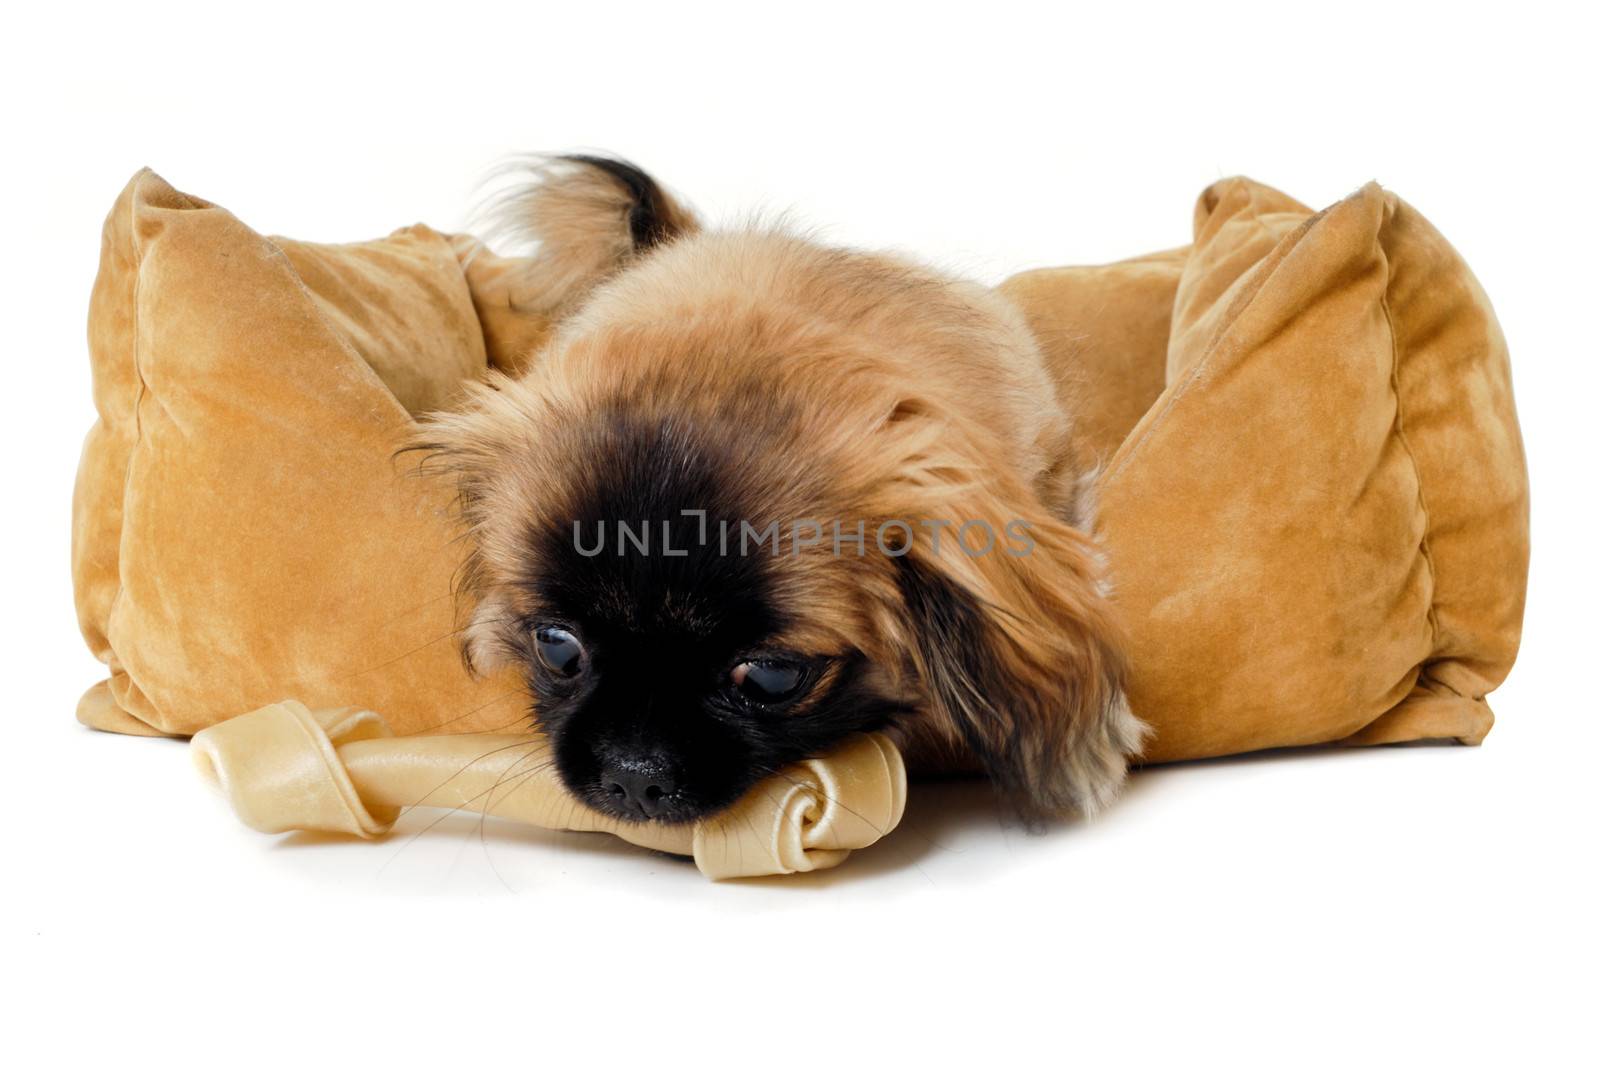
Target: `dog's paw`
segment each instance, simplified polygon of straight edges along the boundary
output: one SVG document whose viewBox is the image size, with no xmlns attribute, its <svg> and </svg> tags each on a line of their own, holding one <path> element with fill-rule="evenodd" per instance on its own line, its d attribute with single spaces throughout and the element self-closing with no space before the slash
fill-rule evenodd
<svg viewBox="0 0 1600 1067">
<path fill-rule="evenodd" d="M 1131 712 L 1124 689 L 1118 686 L 1102 710 L 1074 732 L 1056 755 L 1055 766 L 1039 776 L 1039 795 L 1033 798 L 1040 813 L 1063 814 L 1074 812 L 1086 818 L 1094 816 L 1116 798 L 1126 778 L 1129 763 L 1140 754 L 1151 729 Z"/>
</svg>

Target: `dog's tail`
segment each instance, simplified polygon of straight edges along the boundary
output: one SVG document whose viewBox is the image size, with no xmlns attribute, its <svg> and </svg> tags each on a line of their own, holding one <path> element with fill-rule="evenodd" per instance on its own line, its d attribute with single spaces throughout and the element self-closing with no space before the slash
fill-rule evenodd
<svg viewBox="0 0 1600 1067">
<path fill-rule="evenodd" d="M 523 285 L 545 311 L 558 318 L 575 308 L 593 288 L 641 255 L 701 228 L 698 219 L 646 172 L 624 159 L 600 155 L 533 156 L 515 161 L 505 174 L 513 183 L 484 206 L 488 236 L 505 238 L 535 252 Z"/>
</svg>

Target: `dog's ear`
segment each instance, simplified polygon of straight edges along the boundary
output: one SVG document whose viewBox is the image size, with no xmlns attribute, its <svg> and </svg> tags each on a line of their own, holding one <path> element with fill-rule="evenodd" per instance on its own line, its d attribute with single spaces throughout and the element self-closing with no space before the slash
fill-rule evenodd
<svg viewBox="0 0 1600 1067">
<path fill-rule="evenodd" d="M 896 560 L 898 589 L 909 623 L 910 654 L 934 711 L 980 760 L 992 780 L 1025 818 L 1050 817 L 1073 811 L 1091 815 L 1112 799 L 1125 777 L 1127 761 L 1139 752 L 1146 728 L 1129 710 L 1124 691 L 1125 662 L 1118 627 L 1100 583 L 1098 555 L 1090 538 L 1031 503 L 1010 509 L 983 492 L 969 492 L 951 501 L 949 513 L 914 531 L 911 550 Z M 933 543 L 925 533 L 943 522 L 941 538 Z"/>
<path fill-rule="evenodd" d="M 397 458 L 411 460 L 410 474 L 438 479 L 453 490 L 455 514 L 463 529 L 466 552 L 453 582 L 461 611 L 459 638 L 464 662 L 474 674 L 484 674 L 515 660 L 519 637 L 516 610 L 503 584 L 518 560 L 517 519 L 535 514 L 536 503 L 553 498 L 555 491 L 546 468 L 537 462 L 540 421 L 548 414 L 537 394 L 509 388 L 510 378 L 492 371 L 483 382 L 468 383 L 461 403 L 454 409 L 432 413 L 420 418 L 407 443 L 398 450 Z"/>
<path fill-rule="evenodd" d="M 649 174 L 623 159 L 593 155 L 534 157 L 529 165 L 519 168 L 518 181 L 484 207 L 489 231 L 537 247 L 518 286 L 518 304 L 559 319 L 578 305 L 596 285 L 618 272 L 634 258 L 700 228 L 696 217 L 662 188 Z"/>
</svg>

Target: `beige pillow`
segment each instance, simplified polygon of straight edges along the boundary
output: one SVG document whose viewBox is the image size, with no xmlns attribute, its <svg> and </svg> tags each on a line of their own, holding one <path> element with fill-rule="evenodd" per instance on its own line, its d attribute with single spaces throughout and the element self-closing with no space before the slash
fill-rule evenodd
<svg viewBox="0 0 1600 1067">
<path fill-rule="evenodd" d="M 1133 641 L 1133 705 L 1157 729 L 1147 757 L 1155 761 L 1340 740 L 1367 743 L 1433 738 L 1480 742 L 1494 721 L 1484 696 L 1504 679 L 1518 648 L 1528 560 L 1528 485 L 1504 342 L 1487 298 L 1453 248 L 1407 204 L 1372 184 L 1319 214 L 1244 178 L 1208 188 L 1197 207 L 1196 242 L 1176 291 L 1167 357 L 1168 387 L 1122 443 L 1100 479 L 1101 525 Z"/>
<path fill-rule="evenodd" d="M 460 558 L 448 520 L 449 495 L 430 480 L 406 477 L 408 462 L 394 458 L 418 408 L 440 403 L 487 364 L 484 336 L 455 246 L 420 225 L 364 245 L 320 246 L 260 237 L 219 207 L 180 193 L 147 170 L 134 178 L 106 220 L 101 266 L 91 300 L 90 341 L 99 419 L 85 443 L 74 505 L 73 560 L 80 628 L 110 674 L 80 702 L 80 719 L 113 730 L 182 734 L 287 697 L 318 707 L 357 705 L 380 709 L 397 732 L 482 729 L 517 720 L 526 708 L 512 680 L 474 681 L 463 672 L 452 639 L 451 576 Z"/>
</svg>

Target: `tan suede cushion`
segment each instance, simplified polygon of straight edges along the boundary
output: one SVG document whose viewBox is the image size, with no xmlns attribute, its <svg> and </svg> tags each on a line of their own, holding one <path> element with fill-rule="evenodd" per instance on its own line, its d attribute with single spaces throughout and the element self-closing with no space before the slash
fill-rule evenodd
<svg viewBox="0 0 1600 1067">
<path fill-rule="evenodd" d="M 1505 343 L 1484 292 L 1452 248 L 1408 205 L 1372 184 L 1317 215 L 1274 190 L 1235 178 L 1206 190 L 1197 208 L 1195 245 L 1175 293 L 1166 391 L 1125 439 L 1100 480 L 1101 525 L 1133 640 L 1133 705 L 1157 730 L 1147 756 L 1156 761 L 1338 740 L 1369 743 L 1435 738 L 1479 742 L 1494 721 L 1483 696 L 1505 678 L 1518 648 L 1528 560 L 1528 504 L 1525 462 L 1514 410 Z"/>
<path fill-rule="evenodd" d="M 1148 757 L 1158 761 L 1336 740 L 1481 739 L 1493 720 L 1482 697 L 1504 677 L 1517 650 L 1527 555 L 1526 479 L 1503 342 L 1484 294 L 1451 248 L 1405 204 L 1372 185 L 1320 215 L 1267 188 L 1235 178 L 1201 196 L 1194 246 L 1109 266 L 1031 271 L 1002 285 L 1039 333 L 1061 388 L 1079 410 L 1079 448 L 1086 463 L 1102 462 L 1100 523 L 1133 642 L 1133 704 L 1157 730 Z M 278 699 L 377 708 L 402 733 L 495 728 L 520 716 L 524 702 L 511 680 L 469 681 L 453 648 L 450 577 L 460 558 L 443 493 L 391 457 L 414 413 L 445 401 L 463 375 L 518 364 L 549 326 L 521 309 L 511 267 L 472 242 L 415 227 L 378 242 L 333 248 L 262 239 L 222 210 L 181 195 L 147 172 L 136 177 L 110 216 L 90 321 L 99 420 L 86 445 L 75 507 L 74 567 L 83 633 L 112 676 L 85 696 L 79 716 L 102 729 L 183 733 Z"/>
<path fill-rule="evenodd" d="M 444 513 L 448 501 L 431 481 L 403 476 L 407 464 L 392 457 L 412 419 L 400 398 L 418 406 L 441 402 L 486 365 L 483 334 L 455 251 L 446 239 L 420 225 L 359 246 L 321 246 L 261 238 L 224 210 L 178 192 L 147 170 L 134 178 L 106 219 L 100 270 L 91 301 L 90 344 L 99 419 L 85 443 L 74 505 L 73 561 L 80 626 L 91 648 L 111 673 L 80 702 L 79 718 L 102 729 L 183 734 L 288 696 L 318 707 L 357 705 L 380 709 L 399 733 L 410 733 L 452 718 L 456 728 L 484 729 L 523 710 L 513 687 L 469 681 L 452 644 L 451 575 L 460 558 Z"/>
</svg>

